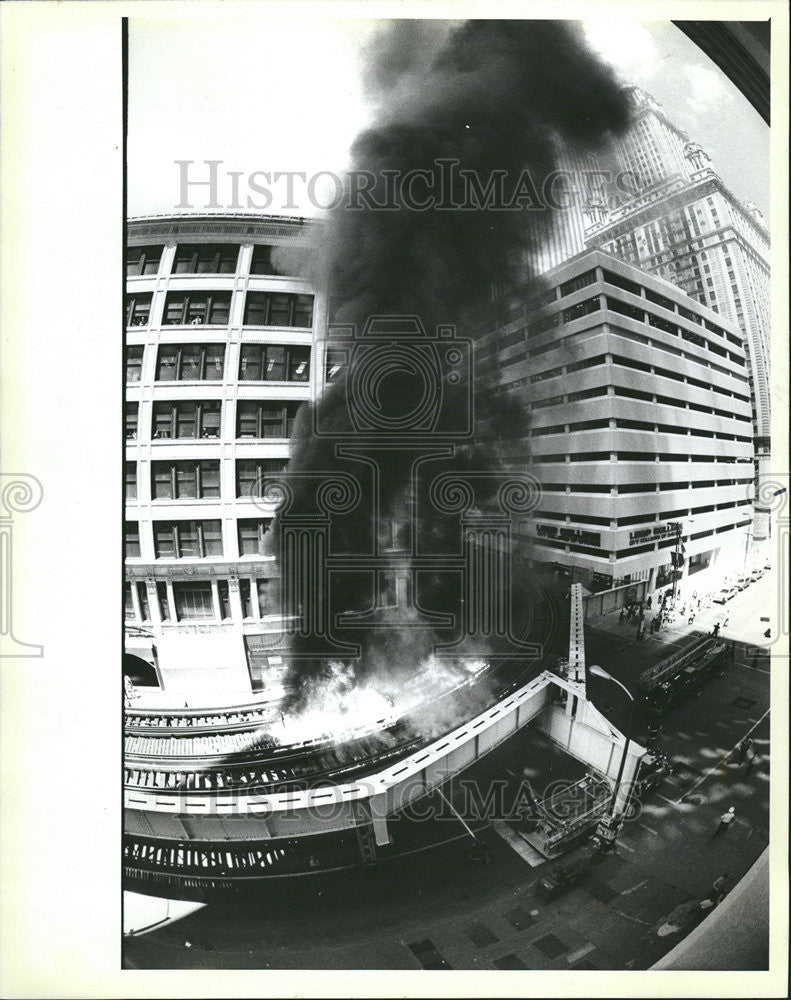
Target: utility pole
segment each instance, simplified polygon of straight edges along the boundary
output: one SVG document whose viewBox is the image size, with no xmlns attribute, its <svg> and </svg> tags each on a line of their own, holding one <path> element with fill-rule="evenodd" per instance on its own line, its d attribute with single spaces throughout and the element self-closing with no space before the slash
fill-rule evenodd
<svg viewBox="0 0 791 1000">
<path fill-rule="evenodd" d="M 618 798 L 632 735 L 635 701 L 634 696 L 628 688 L 608 672 L 598 665 L 591 665 L 588 670 L 591 675 L 607 680 L 615 684 L 623 690 L 629 699 L 630 706 L 628 720 L 624 735 L 624 743 L 618 770 L 607 814 L 601 818 L 596 833 L 604 849 L 608 850 L 613 848 L 621 827 L 631 793 L 631 786 L 628 792 L 620 814 L 618 814 Z M 632 783 L 637 775 L 632 775 Z"/>
</svg>

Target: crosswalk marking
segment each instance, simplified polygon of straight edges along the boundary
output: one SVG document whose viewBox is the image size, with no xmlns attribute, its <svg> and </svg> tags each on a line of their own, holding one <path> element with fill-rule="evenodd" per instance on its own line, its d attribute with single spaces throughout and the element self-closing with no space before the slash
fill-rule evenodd
<svg viewBox="0 0 791 1000">
<path fill-rule="evenodd" d="M 711 767 L 694 782 L 676 801 L 679 802 L 694 789 L 699 786 L 702 782 L 719 768 L 723 761 L 728 759 L 733 752 L 745 738 L 751 734 L 770 713 L 770 709 L 767 709 L 761 717 L 737 742 L 723 758 L 718 759 L 718 762 Z"/>
<path fill-rule="evenodd" d="M 655 836 L 659 836 L 659 833 L 645 824 L 641 822 L 637 824 L 647 831 Z"/>
</svg>

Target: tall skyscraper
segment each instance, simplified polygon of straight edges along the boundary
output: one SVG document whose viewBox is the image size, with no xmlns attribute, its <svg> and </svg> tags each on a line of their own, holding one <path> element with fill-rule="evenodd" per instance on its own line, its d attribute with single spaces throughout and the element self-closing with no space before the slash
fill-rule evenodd
<svg viewBox="0 0 791 1000">
<path fill-rule="evenodd" d="M 650 95 L 635 87 L 629 90 L 634 106 L 634 123 L 627 134 L 614 142 L 613 153 L 616 169 L 628 173 L 636 194 L 612 206 L 603 199 L 590 199 L 583 210 L 586 216 L 585 241 L 676 284 L 691 297 L 737 324 L 743 336 L 751 383 L 753 428 L 756 460 L 756 486 L 768 473 L 770 446 L 769 353 L 769 235 L 760 212 L 750 203 L 742 204 L 718 176 L 707 153 L 669 120 L 662 108 Z M 769 532 L 769 511 L 758 502 L 755 510 L 754 543 L 765 542 Z"/>
</svg>

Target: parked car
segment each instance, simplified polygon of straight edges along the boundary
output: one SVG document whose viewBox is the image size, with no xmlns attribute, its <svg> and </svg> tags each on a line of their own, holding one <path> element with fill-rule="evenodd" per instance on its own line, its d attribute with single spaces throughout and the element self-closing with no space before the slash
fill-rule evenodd
<svg viewBox="0 0 791 1000">
<path fill-rule="evenodd" d="M 736 588 L 722 588 L 713 598 L 713 602 L 715 603 L 724 605 L 733 597 L 736 592 Z"/>
<path fill-rule="evenodd" d="M 740 576 L 736 582 L 736 586 L 739 591 L 743 590 L 752 582 L 749 576 Z"/>
<path fill-rule="evenodd" d="M 763 570 L 758 569 L 754 570 L 750 573 L 750 579 L 754 582 L 762 578 L 763 574 Z"/>
</svg>

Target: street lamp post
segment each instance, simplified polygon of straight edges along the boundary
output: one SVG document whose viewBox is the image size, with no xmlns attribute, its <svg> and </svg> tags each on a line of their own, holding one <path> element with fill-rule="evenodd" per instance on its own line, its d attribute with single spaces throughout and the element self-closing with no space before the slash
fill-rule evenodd
<svg viewBox="0 0 791 1000">
<path fill-rule="evenodd" d="M 620 828 L 620 823 L 616 818 L 617 802 L 631 740 L 634 711 L 635 699 L 627 687 L 600 666 L 596 665 L 591 665 L 588 672 L 592 675 L 609 681 L 620 687 L 626 694 L 629 699 L 630 705 L 629 715 L 624 738 L 624 744 L 618 771 L 609 809 L 608 815 L 601 820 L 597 829 L 597 834 L 608 846 L 613 847 Z"/>
</svg>

